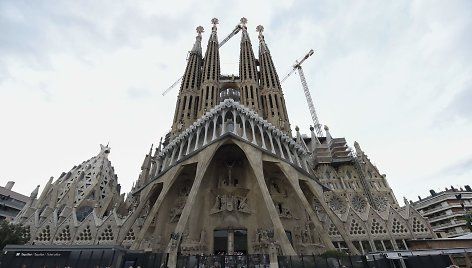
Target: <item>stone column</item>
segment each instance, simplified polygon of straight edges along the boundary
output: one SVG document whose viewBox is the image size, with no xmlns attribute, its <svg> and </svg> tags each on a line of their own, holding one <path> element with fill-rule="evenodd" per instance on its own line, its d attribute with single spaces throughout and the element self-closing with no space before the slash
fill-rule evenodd
<svg viewBox="0 0 472 268">
<path fill-rule="evenodd" d="M 262 195 L 264 201 L 273 224 L 274 232 L 275 236 L 280 244 L 282 250 L 284 255 L 297 255 L 291 244 L 285 232 L 283 225 L 279 216 L 276 209 L 269 191 L 265 182 L 263 171 L 262 152 L 251 147 L 250 145 L 245 144 L 241 146 L 243 150 L 246 154 L 248 160 L 253 170 L 257 180 L 258 185 L 261 191 Z"/>
<path fill-rule="evenodd" d="M 232 255 L 234 254 L 234 234 L 233 230 L 229 230 L 227 240 L 228 238 L 227 245 L 227 254 Z"/>
</svg>

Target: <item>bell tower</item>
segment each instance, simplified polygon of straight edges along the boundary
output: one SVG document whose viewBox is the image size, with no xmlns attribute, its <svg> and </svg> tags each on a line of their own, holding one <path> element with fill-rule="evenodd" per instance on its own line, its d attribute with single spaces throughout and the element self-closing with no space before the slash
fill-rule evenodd
<svg viewBox="0 0 472 268">
<path fill-rule="evenodd" d="M 199 90 L 201 82 L 202 49 L 201 44 L 202 37 L 201 35 L 204 30 L 202 26 L 198 26 L 196 29 L 197 33 L 195 44 L 190 52 L 186 69 L 182 81 L 176 105 L 172 129 L 172 137 L 176 136 L 196 120 L 200 101 L 200 97 Z"/>
<path fill-rule="evenodd" d="M 291 136 L 290 124 L 283 94 L 279 78 L 277 73 L 269 50 L 263 36 L 264 27 L 260 25 L 256 29 L 259 33 L 259 39 L 260 43 L 259 50 L 260 72 L 260 86 L 261 98 L 263 113 L 263 118 L 290 136 Z"/>
<path fill-rule="evenodd" d="M 240 103 L 261 115 L 262 113 L 259 100 L 259 90 L 258 75 L 256 61 L 247 29 L 246 24 L 248 19 L 244 18 L 241 18 L 241 23 L 242 33 L 240 47 L 240 57 L 239 64 L 240 84 L 241 98 Z"/>
<path fill-rule="evenodd" d="M 218 19 L 214 17 L 211 21 L 213 25 L 211 34 L 209 39 L 205 56 L 204 61 L 201 84 L 200 97 L 201 103 L 199 109 L 198 116 L 201 116 L 211 109 L 214 106 L 218 104 L 219 79 L 220 75 L 220 67 L 219 48 L 219 44 L 217 34 L 217 29 Z"/>
</svg>

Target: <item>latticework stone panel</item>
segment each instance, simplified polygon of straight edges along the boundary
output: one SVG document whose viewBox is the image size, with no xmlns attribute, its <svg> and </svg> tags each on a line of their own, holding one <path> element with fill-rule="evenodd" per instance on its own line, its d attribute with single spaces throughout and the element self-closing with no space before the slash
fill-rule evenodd
<svg viewBox="0 0 472 268">
<path fill-rule="evenodd" d="M 383 227 L 381 223 L 375 219 L 373 219 L 372 222 L 371 231 L 370 229 L 371 234 L 376 235 L 386 234 L 387 232 L 387 230 Z"/>
</svg>

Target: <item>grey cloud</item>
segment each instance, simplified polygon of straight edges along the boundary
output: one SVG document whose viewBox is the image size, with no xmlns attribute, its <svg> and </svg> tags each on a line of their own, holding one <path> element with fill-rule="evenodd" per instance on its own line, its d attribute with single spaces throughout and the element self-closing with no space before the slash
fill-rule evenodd
<svg viewBox="0 0 472 268">
<path fill-rule="evenodd" d="M 466 88 L 458 94 L 455 97 L 452 103 L 450 104 L 449 109 L 452 113 L 468 120 L 472 120 L 472 107 L 471 103 L 472 99 L 472 83 L 470 83 L 467 88 Z"/>
<path fill-rule="evenodd" d="M 77 2 L 23 1 L 1 1 L 0 6 L 0 51 L 0 57 L 18 58 L 34 68 L 48 66 L 50 54 L 63 52 L 72 54 L 81 59 L 85 59 L 87 55 L 95 55 L 104 51 L 108 51 L 127 46 L 139 46 L 142 39 L 151 36 L 157 36 L 167 40 L 175 41 L 180 32 L 189 28 L 186 21 L 180 17 L 158 16 L 154 15 L 146 16 L 139 11 L 136 7 L 125 4 L 118 4 L 111 7 L 104 5 L 94 8 L 95 0 L 89 3 Z M 5 73 L 7 67 L 0 68 L 0 72 Z"/>
<path fill-rule="evenodd" d="M 458 118 L 464 119 L 468 121 L 472 121 L 472 107 L 471 103 L 472 97 L 472 81 L 466 85 L 463 90 L 458 93 L 449 104 L 446 108 L 442 110 L 438 116 L 436 121 L 441 125 L 443 125 Z"/>
<path fill-rule="evenodd" d="M 472 156 L 467 159 L 460 162 L 452 165 L 443 169 L 440 173 L 442 175 L 448 175 L 459 176 L 472 171 Z"/>
</svg>

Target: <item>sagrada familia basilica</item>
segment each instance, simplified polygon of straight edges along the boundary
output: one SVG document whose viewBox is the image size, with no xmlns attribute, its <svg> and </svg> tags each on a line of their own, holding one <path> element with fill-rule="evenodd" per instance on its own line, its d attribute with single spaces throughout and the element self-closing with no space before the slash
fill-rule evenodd
<svg viewBox="0 0 472 268">
<path fill-rule="evenodd" d="M 280 255 L 318 254 L 335 248 L 353 254 L 407 248 L 405 240 L 433 238 L 434 234 L 426 220 L 406 202 L 405 207 L 400 207 L 386 179 L 356 142 L 352 150 L 344 138 L 334 138 L 325 125 L 323 136 L 317 135 L 311 126 L 309 135 L 301 135 L 298 126 L 292 131 L 280 81 L 261 26 L 257 26 L 259 46 L 255 55 L 246 25 L 247 20 L 243 18 L 241 24 L 239 75 L 221 76 L 217 22 L 214 18 L 205 54 L 201 50 L 203 27 L 198 27 L 196 39 L 190 53 L 178 96 L 171 131 L 160 145 L 145 155 L 139 176 L 128 195 L 120 194 L 120 186 L 108 156 L 111 148 L 102 145 L 99 154 L 63 173 L 55 180 L 49 179 L 40 195 L 37 188 L 33 191 L 27 204 L 17 217 L 15 221 L 29 227 L 31 245 L 119 245 L 129 249 L 169 253 L 170 260 L 178 254 L 251 254 L 275 252 Z"/>
</svg>

